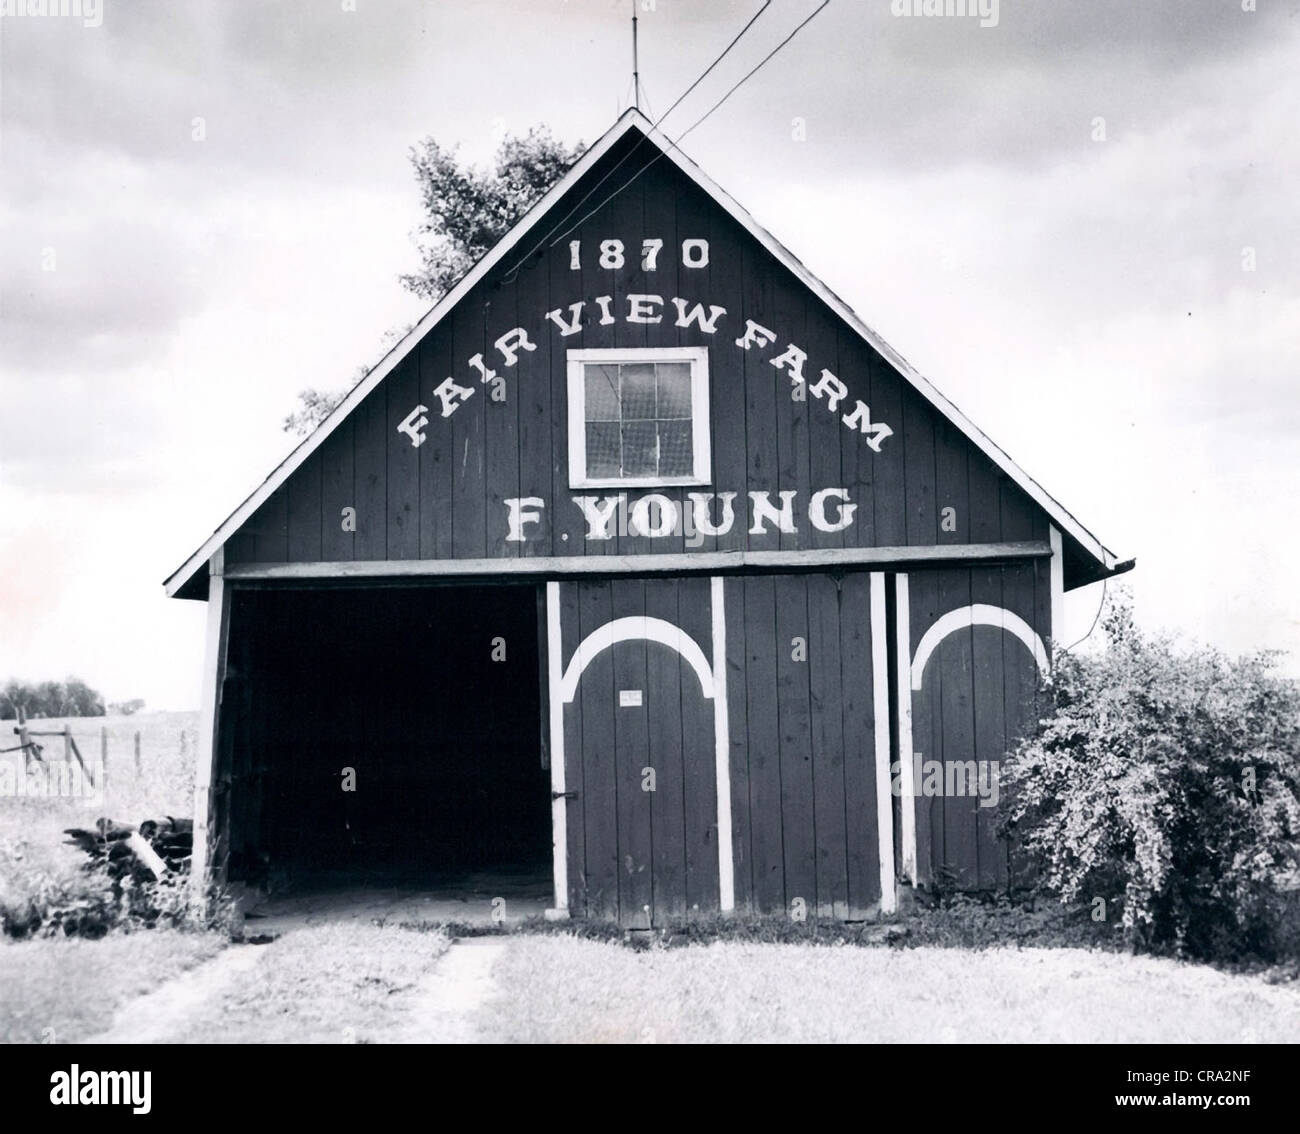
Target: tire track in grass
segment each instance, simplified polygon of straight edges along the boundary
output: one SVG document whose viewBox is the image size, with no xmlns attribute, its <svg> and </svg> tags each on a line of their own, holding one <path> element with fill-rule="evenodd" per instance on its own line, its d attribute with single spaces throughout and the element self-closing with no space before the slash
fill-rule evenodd
<svg viewBox="0 0 1300 1134">
<path fill-rule="evenodd" d="M 174 1042 L 184 1031 L 187 1021 L 203 1006 L 213 1001 L 234 985 L 240 976 L 258 966 L 267 952 L 268 946 L 239 945 L 228 948 L 214 958 L 122 1006 L 108 1029 L 83 1041 L 94 1044 L 148 1044 Z"/>
<path fill-rule="evenodd" d="M 508 943 L 487 937 L 457 939 L 433 970 L 422 979 L 413 995 L 406 1026 L 392 1037 L 396 1043 L 433 1043 L 470 1044 L 484 1042 L 479 1025 L 480 1009 L 500 992 L 492 970 L 509 947 Z"/>
</svg>

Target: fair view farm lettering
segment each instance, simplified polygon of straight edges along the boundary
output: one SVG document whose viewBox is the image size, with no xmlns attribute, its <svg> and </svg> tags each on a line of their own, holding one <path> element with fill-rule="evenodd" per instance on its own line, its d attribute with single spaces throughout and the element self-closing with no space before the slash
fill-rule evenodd
<svg viewBox="0 0 1300 1134">
<path fill-rule="evenodd" d="M 880 452 L 882 443 L 895 432 L 886 422 L 873 421 L 868 403 L 850 398 L 848 386 L 830 370 L 822 367 L 814 381 L 805 372 L 810 357 L 796 342 L 781 339 L 776 331 L 748 318 L 742 326 L 722 336 L 739 350 L 766 354 L 776 376 L 785 376 L 794 387 L 802 387 L 830 414 L 838 415 L 844 427 L 861 434 L 872 451 Z M 586 319 L 594 318 L 597 325 L 629 324 L 656 325 L 670 319 L 673 326 L 714 336 L 729 323 L 725 306 L 648 292 L 624 295 L 618 304 L 609 294 L 577 300 L 544 313 L 543 323 L 564 340 L 580 333 Z M 433 388 L 431 399 L 440 418 L 449 418 L 482 387 L 488 387 L 494 401 L 506 398 L 505 379 L 494 367 L 514 368 L 521 353 L 535 351 L 540 333 L 518 325 L 505 331 L 493 343 L 494 358 L 489 362 L 481 351 L 467 359 L 461 382 L 451 375 Z M 429 404 L 418 403 L 396 427 L 416 448 L 426 442 L 431 410 Z M 682 241 L 679 263 L 684 269 L 700 269 L 709 266 L 708 240 L 695 238 Z M 608 239 L 599 242 L 596 261 L 602 269 L 617 270 L 627 264 L 627 251 L 622 240 Z M 663 240 L 648 237 L 641 243 L 641 271 L 649 273 L 659 270 Z M 585 259 L 581 240 L 570 242 L 570 270 L 580 271 Z"/>
</svg>

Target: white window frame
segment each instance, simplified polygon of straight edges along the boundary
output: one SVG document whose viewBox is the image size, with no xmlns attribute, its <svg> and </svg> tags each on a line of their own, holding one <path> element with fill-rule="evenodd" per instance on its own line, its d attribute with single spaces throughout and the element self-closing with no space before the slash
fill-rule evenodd
<svg viewBox="0 0 1300 1134">
<path fill-rule="evenodd" d="M 708 347 L 664 347 L 660 348 L 597 348 L 568 350 L 567 357 L 569 483 L 572 488 L 631 488 L 711 484 L 711 463 L 708 356 Z M 588 477 L 586 459 L 585 366 L 591 363 L 610 364 L 689 361 L 691 369 L 692 474 L 663 477 Z"/>
</svg>

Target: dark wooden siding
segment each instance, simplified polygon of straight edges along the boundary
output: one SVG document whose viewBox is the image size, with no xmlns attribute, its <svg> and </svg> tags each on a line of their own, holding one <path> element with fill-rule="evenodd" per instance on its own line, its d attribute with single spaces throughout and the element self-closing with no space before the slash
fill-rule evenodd
<svg viewBox="0 0 1300 1134">
<path fill-rule="evenodd" d="M 912 693 L 912 751 L 924 761 L 939 761 L 946 772 L 955 764 L 974 761 L 977 769 L 1003 763 L 1007 752 L 1032 728 L 1040 713 L 1039 670 L 1033 654 L 1016 636 L 998 627 L 975 625 L 954 631 L 940 642 L 925 666 L 921 688 Z M 918 880 L 968 890 L 1004 888 L 1009 880 L 1008 847 L 995 834 L 1001 806 L 980 806 L 979 795 L 919 795 L 916 801 Z M 1050 647 L 1050 582 L 1048 561 L 1042 560 L 1016 566 L 914 571 L 908 574 L 911 646 L 914 656 L 925 632 L 946 613 L 975 603 L 1002 607 L 1021 618 Z"/>
<path fill-rule="evenodd" d="M 675 553 L 694 550 L 897 546 L 1047 538 L 1047 517 L 818 298 L 669 162 L 658 160 L 627 186 L 622 180 L 650 160 L 619 145 L 592 174 L 593 182 L 625 156 L 626 162 L 568 222 L 556 228 L 591 185 L 579 185 L 495 272 L 471 291 L 228 542 L 230 563 Z M 736 492 L 736 522 L 726 535 L 685 542 L 680 534 L 651 539 L 621 534 L 609 541 L 589 541 L 568 480 L 566 353 L 572 347 L 708 346 L 711 378 L 712 485 L 704 491 Z M 829 368 L 851 391 L 837 414 L 809 393 L 795 401 L 788 375 L 769 364 L 791 341 L 805 351 L 808 385 Z M 797 533 L 749 535 L 747 492 L 795 490 Z M 851 526 L 834 534 L 813 530 L 806 513 L 811 492 L 825 487 L 846 487 L 858 508 Z M 859 398 L 895 430 L 877 453 L 839 419 Z M 543 517 L 522 543 L 506 541 L 506 498 L 542 497 Z M 672 297 L 727 308 L 715 334 L 675 326 Z M 663 295 L 665 316 L 659 325 L 625 321 L 629 292 Z M 492 344 L 514 326 L 523 326 L 536 347 L 507 368 Z M 448 418 L 442 418 L 432 389 L 449 376 L 475 393 Z M 426 441 L 417 449 L 396 427 L 418 403 L 430 406 Z M 544 314 L 585 300 L 582 331 L 565 339 Z M 466 363 L 479 351 L 504 380 L 505 401 L 496 401 Z M 744 350 L 735 344 L 750 317 L 777 333 L 771 348 Z M 697 270 L 679 262 L 683 239 L 708 239 L 710 264 Z M 624 242 L 626 266 L 617 270 L 598 267 L 598 245 L 610 237 Z M 640 249 L 644 236 L 664 239 L 656 272 L 641 270 Z M 552 242 L 511 275 L 519 256 L 548 232 Z M 603 326 L 594 298 L 611 295 L 616 322 Z M 569 270 L 570 239 L 581 240 L 582 269 Z M 570 233 L 564 230 L 618 188 L 617 194 Z M 663 493 L 685 510 L 687 488 L 666 488 Z M 356 533 L 343 530 L 342 509 L 356 508 Z M 942 531 L 944 507 L 955 508 L 956 531 Z"/>
<path fill-rule="evenodd" d="M 726 584 L 729 717 L 737 909 L 761 913 L 788 912 L 799 898 L 808 914 L 860 920 L 880 900 L 869 575 L 858 571 L 837 579 L 824 574 L 728 578 Z"/>
</svg>

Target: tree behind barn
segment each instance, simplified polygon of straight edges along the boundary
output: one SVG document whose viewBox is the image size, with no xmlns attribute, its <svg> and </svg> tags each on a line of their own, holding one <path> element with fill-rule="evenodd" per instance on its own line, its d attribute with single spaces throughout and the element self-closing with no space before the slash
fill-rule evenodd
<svg viewBox="0 0 1300 1134">
<path fill-rule="evenodd" d="M 556 140 L 547 126 L 531 127 L 524 136 L 507 135 L 499 146 L 491 169 L 484 171 L 459 161 L 456 147 L 445 147 L 429 136 L 410 149 L 410 158 L 420 190 L 425 218 L 412 235 L 421 258 L 420 270 L 399 277 L 404 287 L 433 304 L 443 297 L 585 151 L 582 142 L 571 148 Z M 314 389 L 300 391 L 298 408 L 284 419 L 283 430 L 304 436 L 312 431 L 344 396 L 347 390 L 324 392 Z M 390 331 L 388 341 L 400 337 Z"/>
</svg>

